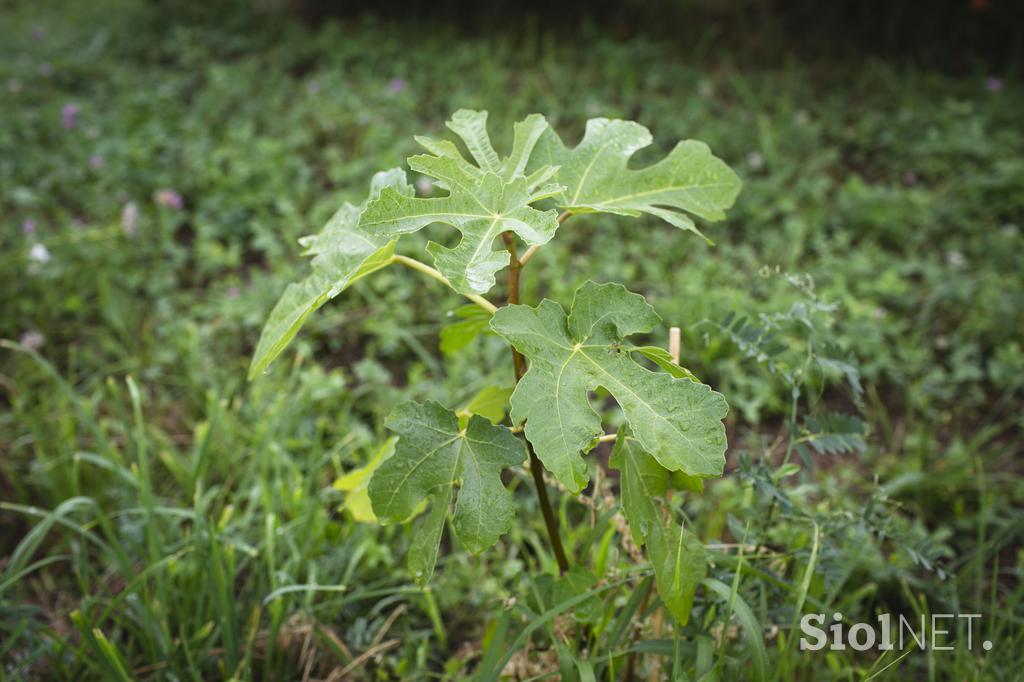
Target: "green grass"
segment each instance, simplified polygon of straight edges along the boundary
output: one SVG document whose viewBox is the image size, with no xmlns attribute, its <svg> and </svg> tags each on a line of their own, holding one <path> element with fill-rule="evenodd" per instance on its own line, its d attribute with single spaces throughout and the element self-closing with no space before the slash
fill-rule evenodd
<svg viewBox="0 0 1024 682">
<path fill-rule="evenodd" d="M 458 679 L 503 670 L 522 679 L 613 680 L 632 664 L 639 679 L 675 675 L 678 679 L 1015 680 L 1024 661 L 1024 486 L 1019 475 L 1024 407 L 1024 277 L 1020 268 L 1024 211 L 1024 93 L 1011 72 L 953 77 L 875 60 L 758 67 L 727 46 L 697 49 L 585 30 L 574 40 L 537 28 L 482 37 L 370 21 L 334 22 L 312 30 L 287 17 L 120 2 L 61 6 L 14 3 L 0 25 L 0 291 L 0 569 L 0 679 L 338 679 Z M 495 132 L 534 110 L 571 135 L 591 116 L 631 117 L 651 127 L 660 151 L 681 137 L 704 139 L 744 177 L 745 189 L 728 222 L 708 229 L 714 248 L 656 223 L 582 217 L 532 260 L 525 295 L 563 300 L 586 278 L 635 282 L 669 323 L 684 327 L 683 360 L 732 404 L 728 474 L 701 493 L 673 497 L 715 560 L 687 627 L 675 629 L 645 595 L 651 570 L 631 558 L 605 471 L 595 494 L 559 500 L 567 551 L 601 579 L 596 588 L 559 603 L 546 603 L 530 572 L 556 572 L 525 470 L 512 475 L 522 523 L 490 553 L 472 557 L 447 537 L 430 591 L 415 588 L 403 565 L 413 530 L 354 522 L 332 482 L 368 460 L 386 437 L 380 419 L 407 397 L 462 405 L 482 386 L 512 382 L 503 346 L 483 337 L 457 363 L 438 351 L 438 333 L 461 302 L 412 272 L 384 271 L 325 308 L 268 374 L 249 384 L 244 374 L 263 319 L 286 282 L 305 267 L 294 240 L 318 229 L 341 201 L 359 196 L 371 172 L 399 164 L 415 148 L 411 135 L 437 132 L 459 106 L 490 109 Z M 977 613 L 993 651 L 800 652 L 791 626 L 811 612 L 841 611 L 847 624 L 893 614 Z M 786 437 L 792 414 L 860 413 L 868 446 L 828 453 Z M 767 362 L 760 340 L 735 327 L 739 318 L 776 333 L 786 349 Z M 166 188 L 181 193 L 183 209 L 160 205 L 153 194 Z M 857 367 L 864 394 L 852 391 L 843 363 Z M 74 128 L 62 128 L 62 108 L 78 106 Z M 34 244 L 46 245 L 50 260 L 31 259 Z M 986 90 L 989 75 L 1003 77 L 1002 91 Z"/>
</svg>

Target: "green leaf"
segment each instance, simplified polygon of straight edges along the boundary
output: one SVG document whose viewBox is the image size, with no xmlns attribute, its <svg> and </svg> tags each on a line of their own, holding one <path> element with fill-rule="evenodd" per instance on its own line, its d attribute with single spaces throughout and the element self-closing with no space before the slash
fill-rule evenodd
<svg viewBox="0 0 1024 682">
<path fill-rule="evenodd" d="M 491 143 L 486 125 L 488 115 L 487 112 L 478 112 L 464 109 L 456 112 L 446 124 L 453 131 L 463 140 L 474 159 L 482 170 L 497 173 L 500 169 L 500 163 L 498 155 Z"/>
<path fill-rule="evenodd" d="M 643 546 L 655 527 L 664 524 L 661 511 L 655 501 L 664 497 L 668 488 L 669 472 L 643 450 L 637 441 L 629 436 L 629 430 L 624 426 L 619 429 L 608 465 L 620 471 L 620 493 L 622 500 L 623 512 L 629 524 L 634 542 L 639 546 Z"/>
<path fill-rule="evenodd" d="M 744 632 L 744 636 L 751 651 L 752 671 L 751 679 L 755 682 L 760 682 L 767 679 L 768 657 L 764 641 L 764 629 L 742 595 L 737 593 L 737 584 L 734 582 L 732 587 L 714 578 L 706 578 L 701 581 L 706 590 L 706 594 L 713 594 L 727 604 L 726 622 L 731 621 L 733 612 Z"/>
<path fill-rule="evenodd" d="M 396 439 L 392 437 L 379 447 L 369 461 L 363 466 L 348 472 L 335 480 L 332 487 L 337 490 L 347 493 L 341 509 L 349 511 L 355 521 L 365 523 L 372 523 L 377 521 L 377 517 L 373 512 L 368 493 L 368 484 L 373 474 L 383 461 L 392 456 L 394 452 Z"/>
<path fill-rule="evenodd" d="M 417 584 L 426 585 L 432 577 L 439 551 L 442 533 L 453 495 L 452 486 L 443 487 L 436 495 L 430 497 L 431 505 L 429 511 L 415 522 L 413 536 L 407 559 L 409 570 Z"/>
<path fill-rule="evenodd" d="M 401 522 L 409 518 L 425 498 L 431 498 L 432 514 L 441 506 L 447 514 L 453 486 L 459 486 L 452 522 L 454 532 L 470 552 L 477 553 L 493 545 L 510 527 L 514 517 L 514 509 L 510 493 L 503 486 L 500 477 L 502 469 L 520 464 L 527 458 L 524 444 L 506 428 L 493 425 L 480 416 L 472 415 L 465 429 L 460 429 L 456 415 L 432 400 L 424 404 L 410 402 L 399 405 L 387 420 L 387 427 L 400 436 L 394 456 L 381 463 L 368 486 L 374 512 L 384 523 Z M 428 526 L 437 537 L 417 549 L 421 553 L 435 546 L 440 537 L 439 521 L 434 520 Z M 421 561 L 424 566 L 433 562 Z"/>
<path fill-rule="evenodd" d="M 623 343 L 626 335 L 648 332 L 661 320 L 642 297 L 617 284 L 586 283 L 577 290 L 569 316 L 557 303 L 546 299 L 536 308 L 519 305 L 506 306 L 495 313 L 490 326 L 530 360 L 530 369 L 516 387 L 511 400 L 513 422 L 526 421 L 525 433 L 546 467 L 570 490 L 577 493 L 587 482 L 587 468 L 581 456 L 602 433 L 601 417 L 590 407 L 588 392 L 603 386 L 618 402 L 634 435 L 663 467 L 700 477 L 721 476 L 727 439 L 722 421 L 729 409 L 723 397 L 703 384 L 650 371 L 633 361 Z"/>
<path fill-rule="evenodd" d="M 494 386 L 488 386 L 477 393 L 466 406 L 459 410 L 458 414 L 460 421 L 464 419 L 468 420 L 471 415 L 476 414 L 482 416 L 493 424 L 497 424 L 504 420 L 513 389 Z"/>
<path fill-rule="evenodd" d="M 697 477 L 690 476 L 681 472 L 671 472 L 670 487 L 677 490 L 687 490 L 693 492 L 702 493 L 704 490 L 704 479 Z"/>
<path fill-rule="evenodd" d="M 332 217 L 318 235 L 303 238 L 300 242 L 306 249 L 305 254 L 313 256 L 311 273 L 303 280 L 289 284 L 271 312 L 262 332 L 251 362 L 249 372 L 250 379 L 263 372 L 294 338 L 309 316 L 356 281 L 388 265 L 393 254 L 397 239 L 374 236 L 356 228 L 362 208 L 346 202 Z M 371 183 L 370 200 L 379 195 L 383 189 L 400 196 L 412 195 L 414 189 L 407 184 L 404 171 L 397 168 L 375 174 Z"/>
<path fill-rule="evenodd" d="M 692 140 L 680 141 L 665 159 L 644 169 L 632 170 L 628 168 L 630 157 L 638 150 L 650 145 L 653 137 L 645 127 L 635 122 L 600 118 L 588 120 L 583 140 L 574 149 L 568 149 L 556 133 L 549 128 L 541 135 L 527 170 L 559 166 L 558 181 L 567 188 L 555 198 L 561 209 L 577 212 L 604 212 L 634 216 L 646 213 L 703 237 L 687 213 L 711 222 L 723 219 L 725 210 L 732 206 L 741 186 L 738 176 L 722 161 L 712 155 L 706 144 Z"/>
<path fill-rule="evenodd" d="M 654 568 L 658 592 L 669 611 L 680 624 L 684 625 L 688 622 L 697 586 L 706 573 L 707 565 L 704 547 L 697 536 L 677 522 L 672 522 L 664 526 L 657 526 L 648 541 L 645 551 Z"/>
<path fill-rule="evenodd" d="M 697 585 L 706 573 L 706 557 L 704 547 L 697 537 L 671 517 L 665 518 L 655 501 L 666 494 L 670 473 L 643 449 L 637 440 L 630 437 L 627 429 L 620 428 L 609 464 L 620 471 L 620 485 L 623 510 L 635 542 L 643 547 L 654 569 L 659 594 L 671 614 L 683 625 L 688 621 Z"/>
<path fill-rule="evenodd" d="M 670 353 L 666 350 L 660 347 L 652 346 L 641 346 L 628 349 L 632 352 L 638 353 L 651 360 L 662 369 L 677 378 L 686 378 L 697 383 L 701 382 L 690 370 L 675 363 Z"/>
<path fill-rule="evenodd" d="M 486 128 L 487 113 L 459 110 L 447 124 L 464 142 L 478 165 L 473 165 L 464 158 L 452 142 L 416 138 L 431 154 L 412 156 L 408 161 L 411 169 L 434 178 L 450 195 L 438 198 L 417 198 L 397 191 L 385 190 L 378 199 L 370 203 L 360 219 L 360 227 L 380 237 L 388 237 L 418 230 L 435 222 L 451 225 L 463 234 L 457 247 L 451 248 L 432 242 L 427 245 L 437 267 L 460 293 L 476 294 L 488 291 L 495 283 L 495 273 L 509 263 L 506 250 L 492 250 L 494 239 L 504 231 L 513 231 L 529 245 L 544 244 L 552 238 L 558 226 L 556 210 L 540 211 L 528 205 L 551 196 L 564 189 L 556 184 L 538 188 L 539 181 L 551 176 L 551 169 L 540 167 L 532 179 L 522 174 L 535 144 L 548 127 L 542 116 L 532 115 L 515 126 L 512 153 L 502 161 L 492 146 Z"/>
<path fill-rule="evenodd" d="M 470 305 L 462 306 L 454 311 L 454 315 L 460 320 L 446 326 L 440 331 L 440 350 L 447 355 L 455 354 L 468 346 L 479 334 L 489 332 L 490 312 L 476 305 Z"/>
</svg>

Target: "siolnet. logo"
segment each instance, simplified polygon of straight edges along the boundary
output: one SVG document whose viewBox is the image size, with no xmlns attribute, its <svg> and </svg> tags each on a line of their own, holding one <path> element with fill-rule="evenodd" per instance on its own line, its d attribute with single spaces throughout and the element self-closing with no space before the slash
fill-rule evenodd
<svg viewBox="0 0 1024 682">
<path fill-rule="evenodd" d="M 976 645 L 975 620 L 980 622 L 981 614 L 933 614 L 929 617 L 923 615 L 916 621 L 912 621 L 901 615 L 895 618 L 891 613 L 878 614 L 878 628 L 869 623 L 855 623 L 845 629 L 842 614 L 837 612 L 832 614 L 833 623 L 825 628 L 826 615 L 821 613 L 806 614 L 801 618 L 800 629 L 804 636 L 800 640 L 800 649 L 804 651 L 818 651 L 827 647 L 834 651 L 850 648 L 857 651 L 866 651 L 873 648 L 882 651 L 897 649 L 902 651 L 908 646 L 915 646 L 922 650 L 951 651 L 961 647 L 971 651 Z M 980 643 L 984 651 L 990 651 L 994 644 L 987 639 Z"/>
</svg>

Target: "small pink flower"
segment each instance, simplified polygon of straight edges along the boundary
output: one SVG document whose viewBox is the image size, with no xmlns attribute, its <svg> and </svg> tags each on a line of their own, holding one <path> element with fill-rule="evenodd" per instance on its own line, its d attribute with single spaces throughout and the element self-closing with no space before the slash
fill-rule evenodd
<svg viewBox="0 0 1024 682">
<path fill-rule="evenodd" d="M 76 125 L 79 112 L 79 107 L 73 103 L 69 103 L 64 106 L 61 111 L 61 121 L 63 128 L 68 130 L 73 129 Z"/>
<path fill-rule="evenodd" d="M 389 83 L 388 88 L 391 93 L 398 93 L 403 92 L 406 88 L 406 83 L 403 79 L 399 78 L 393 78 Z"/>
<path fill-rule="evenodd" d="M 36 234 L 36 224 L 34 220 L 30 219 L 26 219 L 22 224 L 22 229 L 23 233 L 30 236 Z"/>
<path fill-rule="evenodd" d="M 137 233 L 139 215 L 137 205 L 133 202 L 128 202 L 123 205 L 121 216 L 122 230 L 126 236 L 131 237 Z"/>
<path fill-rule="evenodd" d="M 89 165 L 91 169 L 97 170 L 101 168 L 105 165 L 105 160 L 103 156 L 99 154 L 93 154 L 89 159 Z"/>
<path fill-rule="evenodd" d="M 35 351 L 39 350 L 45 343 L 45 338 L 43 334 L 36 330 L 29 330 L 22 334 L 19 339 L 19 343 L 24 347 L 30 350 Z"/>
<path fill-rule="evenodd" d="M 181 195 L 173 189 L 161 189 L 154 193 L 154 201 L 161 205 L 174 210 L 181 210 L 184 205 L 183 199 Z"/>
<path fill-rule="evenodd" d="M 993 93 L 1001 91 L 1003 88 L 1003 82 L 1000 78 L 996 77 L 990 77 L 986 79 L 985 84 L 986 90 Z"/>
</svg>

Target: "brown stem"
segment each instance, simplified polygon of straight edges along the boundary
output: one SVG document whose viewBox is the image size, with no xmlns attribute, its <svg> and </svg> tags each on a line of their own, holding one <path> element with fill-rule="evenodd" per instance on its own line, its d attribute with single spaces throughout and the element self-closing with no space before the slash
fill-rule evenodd
<svg viewBox="0 0 1024 682">
<path fill-rule="evenodd" d="M 569 569 L 569 563 L 559 533 L 557 519 L 550 501 L 543 475 L 543 467 L 528 439 L 526 443 L 529 456 L 530 468 L 549 539 L 561 574 L 565 574 Z M 517 259 L 515 237 L 507 232 L 502 235 L 510 255 L 508 304 L 518 304 L 520 300 L 520 274 L 523 264 Z M 513 348 L 512 354 L 516 383 L 520 380 L 527 371 L 526 361 L 523 355 Z"/>
</svg>

